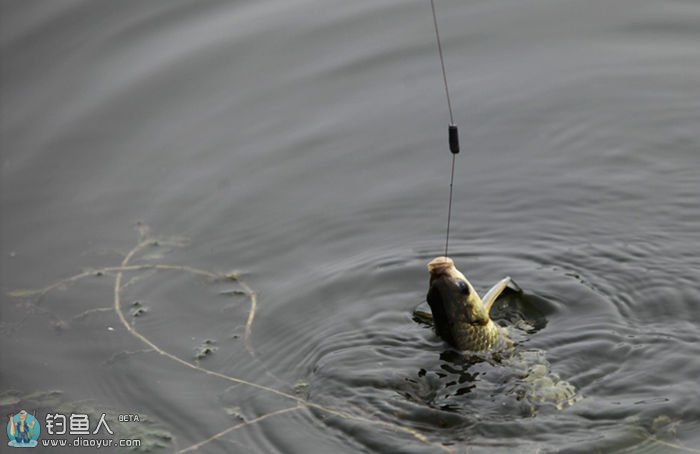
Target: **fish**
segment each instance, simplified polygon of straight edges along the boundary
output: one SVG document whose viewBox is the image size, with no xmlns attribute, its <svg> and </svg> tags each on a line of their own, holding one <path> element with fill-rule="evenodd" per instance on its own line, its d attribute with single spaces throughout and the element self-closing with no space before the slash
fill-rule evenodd
<svg viewBox="0 0 700 454">
<path fill-rule="evenodd" d="M 507 350 L 513 347 L 513 342 L 506 329 L 494 323 L 490 316 L 490 311 L 497 298 L 507 289 L 523 292 L 520 288 L 510 277 L 506 277 L 497 283 L 481 298 L 464 274 L 457 269 L 452 258 L 440 256 L 427 263 L 430 276 L 427 300 L 432 312 L 432 322 L 438 336 L 455 349 L 476 352 L 491 352 Z"/>
<path fill-rule="evenodd" d="M 534 416 L 542 405 L 551 405 L 560 410 L 572 405 L 582 398 L 574 386 L 552 371 L 544 351 L 537 349 L 516 349 L 515 344 L 505 327 L 500 326 L 491 319 L 490 312 L 496 300 L 508 290 L 523 294 L 522 289 L 509 277 L 505 277 L 480 297 L 464 274 L 457 269 L 452 258 L 441 256 L 429 261 L 428 268 L 430 276 L 427 298 L 432 314 L 419 311 L 414 312 L 418 320 L 433 325 L 438 336 L 453 348 L 469 355 L 492 355 L 498 359 L 496 363 L 508 368 L 518 377 L 511 388 L 511 392 L 517 396 L 517 400 L 527 407 L 527 413 Z"/>
</svg>

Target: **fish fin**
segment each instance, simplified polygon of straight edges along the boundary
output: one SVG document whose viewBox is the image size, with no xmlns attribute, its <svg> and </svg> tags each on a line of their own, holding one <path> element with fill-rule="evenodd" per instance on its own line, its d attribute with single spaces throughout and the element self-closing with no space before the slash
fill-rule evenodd
<svg viewBox="0 0 700 454">
<path fill-rule="evenodd" d="M 502 294 L 507 288 L 521 294 L 522 290 L 510 277 L 506 277 L 493 286 L 484 296 L 482 300 L 486 314 L 489 314 L 492 307 L 495 302 Z"/>
<path fill-rule="evenodd" d="M 413 319 L 415 322 L 420 323 L 431 326 L 434 324 L 433 317 L 431 313 L 416 309 L 413 313 Z"/>
</svg>

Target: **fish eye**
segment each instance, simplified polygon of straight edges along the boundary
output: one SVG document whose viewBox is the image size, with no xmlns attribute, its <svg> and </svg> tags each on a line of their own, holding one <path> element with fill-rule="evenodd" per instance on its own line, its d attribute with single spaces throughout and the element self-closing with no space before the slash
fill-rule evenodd
<svg viewBox="0 0 700 454">
<path fill-rule="evenodd" d="M 470 291 L 469 285 L 465 282 L 460 280 L 458 281 L 457 282 L 457 286 L 462 294 L 467 295 L 469 295 Z"/>
</svg>

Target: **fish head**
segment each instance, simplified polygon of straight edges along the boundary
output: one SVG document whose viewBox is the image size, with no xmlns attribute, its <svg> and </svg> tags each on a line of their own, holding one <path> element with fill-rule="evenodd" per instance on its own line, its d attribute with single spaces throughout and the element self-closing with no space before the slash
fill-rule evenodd
<svg viewBox="0 0 700 454">
<path fill-rule="evenodd" d="M 455 266 L 453 260 L 448 257 L 437 257 L 428 264 L 428 268 L 430 275 L 429 288 L 427 300 L 433 314 L 433 319 L 437 333 L 450 344 L 454 344 L 453 332 L 465 323 L 475 325 L 484 325 L 488 323 L 489 317 L 485 310 L 481 299 L 467 278 Z"/>
</svg>

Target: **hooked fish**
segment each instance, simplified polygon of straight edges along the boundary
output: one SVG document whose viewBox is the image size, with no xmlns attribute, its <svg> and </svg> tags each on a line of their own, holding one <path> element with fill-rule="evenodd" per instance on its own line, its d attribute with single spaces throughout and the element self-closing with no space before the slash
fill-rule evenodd
<svg viewBox="0 0 700 454">
<path fill-rule="evenodd" d="M 514 345 L 505 329 L 492 321 L 489 314 L 494 302 L 508 288 L 521 291 L 509 276 L 496 283 L 481 299 L 466 277 L 455 267 L 453 259 L 442 256 L 434 259 L 428 265 L 430 276 L 430 286 L 427 296 L 427 301 L 431 309 L 433 322 L 437 334 L 446 342 L 456 349 L 480 352 L 506 350 Z"/>
<path fill-rule="evenodd" d="M 509 276 L 503 279 L 496 284 L 481 298 L 466 277 L 456 268 L 452 259 L 442 256 L 434 259 L 427 265 L 430 275 L 430 286 L 427 296 L 427 301 L 431 309 L 432 315 L 421 312 L 415 314 L 423 321 L 432 322 L 437 334 L 446 342 L 458 350 L 482 353 L 508 352 L 500 363 L 517 373 L 519 379 L 511 389 L 518 397 L 518 401 L 526 405 L 530 414 L 535 415 L 538 407 L 545 404 L 551 404 L 560 410 L 572 404 L 581 398 L 575 387 L 551 371 L 549 362 L 546 360 L 544 351 L 537 349 L 522 349 L 516 352 L 513 341 L 505 328 L 494 323 L 490 316 L 491 309 L 498 298 L 507 289 L 523 292 Z"/>
</svg>

